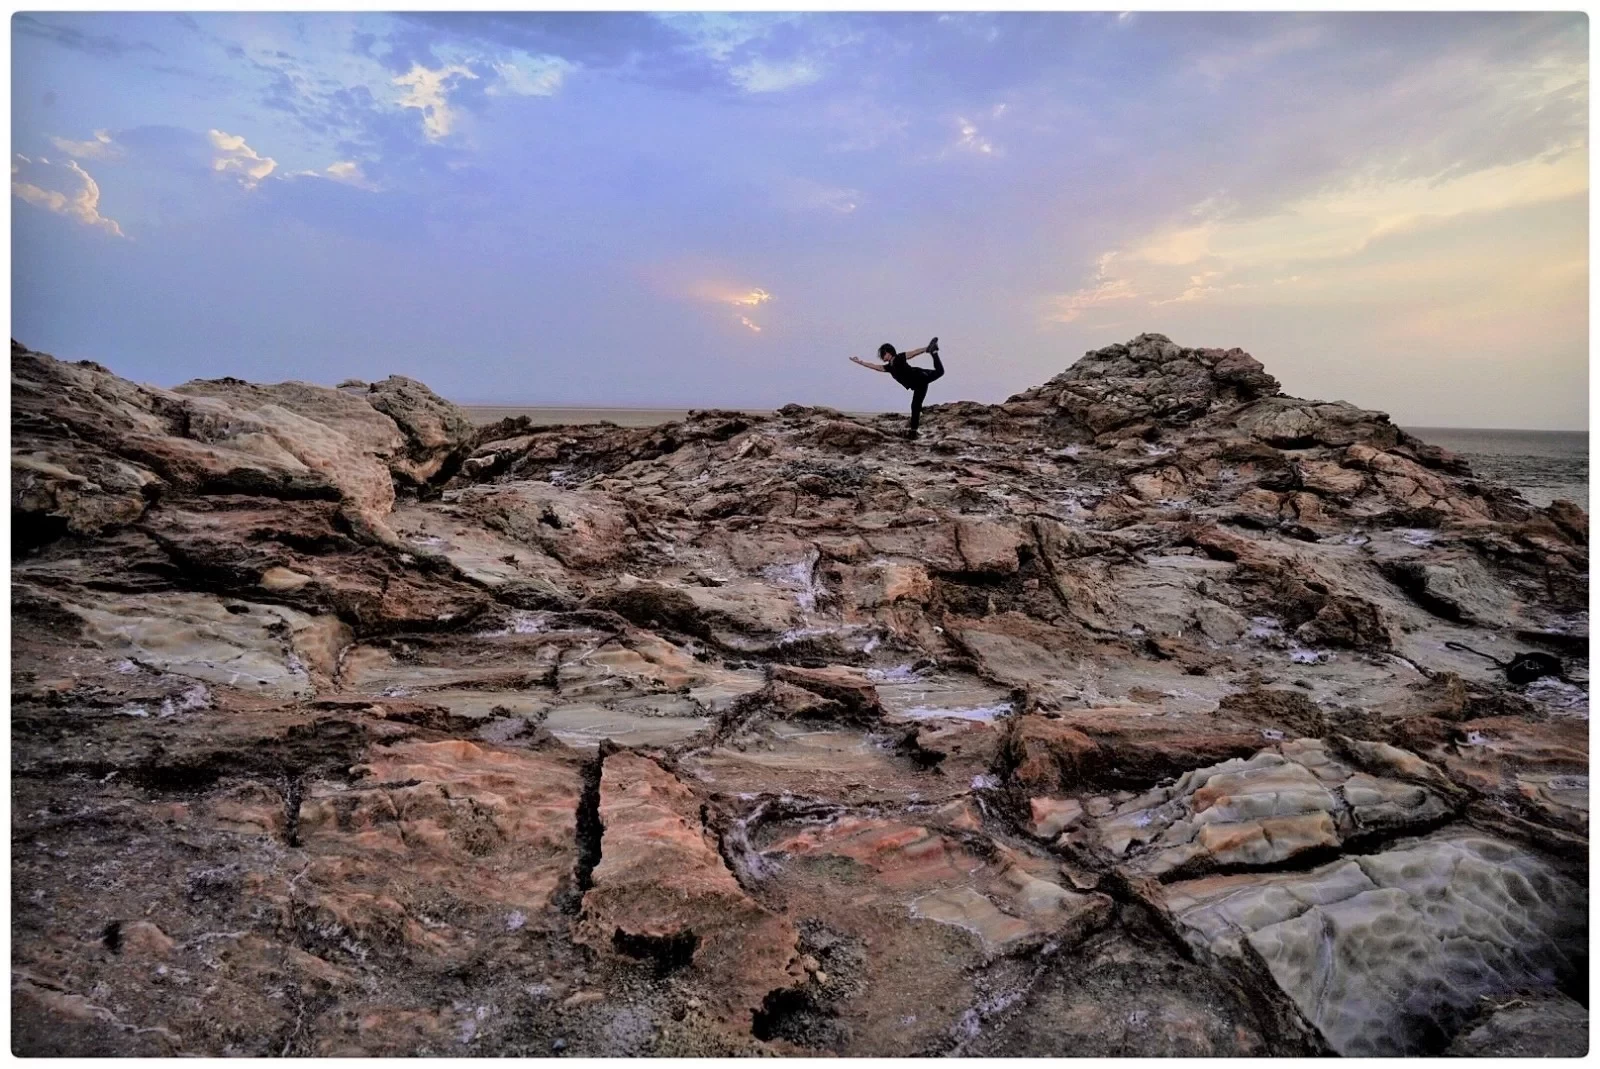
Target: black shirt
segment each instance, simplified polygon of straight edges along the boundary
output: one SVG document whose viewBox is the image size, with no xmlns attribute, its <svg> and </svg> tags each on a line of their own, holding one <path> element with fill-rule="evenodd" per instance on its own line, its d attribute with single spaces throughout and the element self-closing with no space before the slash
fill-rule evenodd
<svg viewBox="0 0 1600 1069">
<path fill-rule="evenodd" d="M 889 372 L 894 379 L 905 388 L 913 389 L 924 384 L 924 378 L 919 368 L 911 367 L 904 353 L 896 352 L 889 364 Z"/>
</svg>

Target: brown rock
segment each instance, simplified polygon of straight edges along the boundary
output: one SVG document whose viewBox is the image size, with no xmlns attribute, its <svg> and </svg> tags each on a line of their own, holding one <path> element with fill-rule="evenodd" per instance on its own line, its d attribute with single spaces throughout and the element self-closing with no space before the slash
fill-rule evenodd
<svg viewBox="0 0 1600 1069">
<path fill-rule="evenodd" d="M 747 896 L 722 861 L 715 842 L 700 825 L 700 800 L 687 786 L 646 757 L 619 752 L 605 758 L 600 785 L 599 820 L 604 829 L 600 864 L 594 869 L 591 889 L 586 892 L 576 938 L 600 952 L 652 963 L 660 971 L 689 968 L 715 982 L 719 1012 L 747 1024 L 770 991 L 792 986 L 800 977 L 795 930 L 789 921 L 767 911 Z"/>
<path fill-rule="evenodd" d="M 875 685 L 860 671 L 839 666 L 816 669 L 780 665 L 773 668 L 773 679 L 812 693 L 826 700 L 837 703 L 848 717 L 861 720 L 874 720 L 882 716 L 882 707 Z"/>
</svg>

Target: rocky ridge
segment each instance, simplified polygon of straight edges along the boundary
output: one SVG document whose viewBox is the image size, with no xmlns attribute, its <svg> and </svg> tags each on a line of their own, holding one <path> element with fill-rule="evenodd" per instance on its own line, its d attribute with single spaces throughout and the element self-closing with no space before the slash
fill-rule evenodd
<svg viewBox="0 0 1600 1069">
<path fill-rule="evenodd" d="M 789 406 L 768 417 L 710 410 L 658 428 L 483 426 L 411 379 L 328 388 L 209 379 L 162 391 L 13 345 L 13 1050 L 23 1054 L 527 1054 L 1158 1055 L 1580 1053 L 1587 1049 L 1587 514 L 1565 501 L 1538 510 L 1370 410 L 1288 397 L 1252 356 L 1140 335 L 998 405 L 934 405 L 921 441 L 903 441 L 904 418 Z M 1501 666 L 1526 650 L 1555 657 L 1561 671 L 1514 683 Z"/>
</svg>

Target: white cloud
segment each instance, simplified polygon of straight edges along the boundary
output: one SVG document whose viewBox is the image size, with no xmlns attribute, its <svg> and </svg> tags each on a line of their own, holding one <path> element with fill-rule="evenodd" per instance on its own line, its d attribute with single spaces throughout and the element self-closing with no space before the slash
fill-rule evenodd
<svg viewBox="0 0 1600 1069">
<path fill-rule="evenodd" d="M 233 172 L 239 174 L 244 185 L 252 189 L 260 180 L 270 175 L 277 165 L 275 159 L 260 156 L 254 149 L 247 145 L 243 136 L 229 134 L 213 128 L 208 134 L 215 153 L 212 166 L 217 173 Z"/>
<path fill-rule="evenodd" d="M 332 163 L 326 170 L 327 175 L 332 179 L 358 185 L 366 183 L 366 179 L 358 163 L 350 161 Z"/>
<path fill-rule="evenodd" d="M 366 176 L 359 163 L 352 161 L 341 161 L 330 165 L 322 171 L 310 170 L 296 172 L 290 177 L 311 177 L 332 180 L 364 190 L 376 190 L 377 186 Z"/>
<path fill-rule="evenodd" d="M 955 146 L 960 149 L 982 155 L 993 155 L 996 151 L 992 143 L 985 137 L 981 133 L 976 125 L 968 120 L 959 116 L 955 119 L 960 133 L 960 137 Z"/>
<path fill-rule="evenodd" d="M 512 61 L 493 63 L 498 78 L 486 91 L 489 95 L 552 96 L 559 90 L 568 74 L 575 69 L 575 65 L 559 56 L 549 55 L 530 56 L 519 52 Z"/>
<path fill-rule="evenodd" d="M 755 333 L 760 333 L 762 328 L 743 315 L 738 315 L 737 317 L 740 323 Z"/>
<path fill-rule="evenodd" d="M 816 82 L 822 74 L 809 60 L 795 60 L 784 63 L 778 63 L 757 59 L 730 70 L 732 80 L 746 91 L 752 93 L 777 92 Z"/>
<path fill-rule="evenodd" d="M 439 140 L 449 134 L 456 120 L 456 114 L 448 105 L 446 94 L 457 78 L 476 79 L 477 75 L 464 66 L 452 65 L 435 70 L 414 63 L 410 71 L 393 79 L 393 84 L 410 90 L 398 100 L 401 107 L 422 110 L 424 131 L 429 140 Z"/>
<path fill-rule="evenodd" d="M 64 166 L 78 177 L 80 188 L 70 194 L 44 188 L 17 178 L 19 168 L 13 163 L 13 193 L 27 202 L 55 213 L 66 215 L 88 226 L 103 230 L 117 237 L 127 237 L 117 222 L 100 214 L 99 210 L 100 188 L 93 178 L 75 161 L 68 161 Z"/>
<path fill-rule="evenodd" d="M 72 141 L 67 139 L 52 137 L 50 142 L 58 149 L 73 157 L 81 159 L 110 159 L 122 155 L 122 148 L 114 142 L 107 130 L 94 131 L 93 139 L 86 141 Z"/>
</svg>

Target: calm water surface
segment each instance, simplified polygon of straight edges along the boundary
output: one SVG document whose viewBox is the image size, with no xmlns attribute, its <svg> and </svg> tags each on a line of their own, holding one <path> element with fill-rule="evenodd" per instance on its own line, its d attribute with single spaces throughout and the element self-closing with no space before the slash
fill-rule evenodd
<svg viewBox="0 0 1600 1069">
<path fill-rule="evenodd" d="M 1588 433 L 1580 432 L 1407 427 L 1407 431 L 1432 444 L 1438 445 L 1464 456 L 1478 475 L 1516 488 L 1531 503 L 1540 507 L 1562 497 L 1588 509 Z"/>
</svg>

